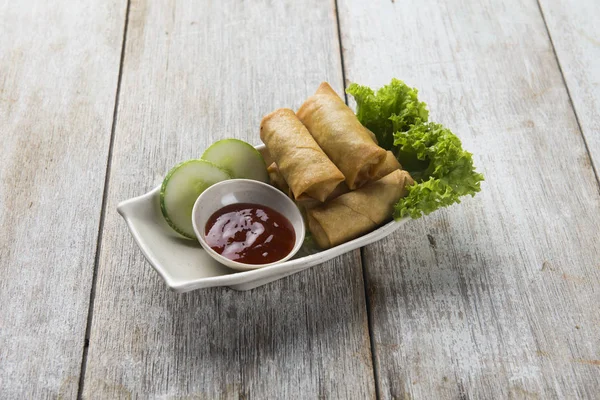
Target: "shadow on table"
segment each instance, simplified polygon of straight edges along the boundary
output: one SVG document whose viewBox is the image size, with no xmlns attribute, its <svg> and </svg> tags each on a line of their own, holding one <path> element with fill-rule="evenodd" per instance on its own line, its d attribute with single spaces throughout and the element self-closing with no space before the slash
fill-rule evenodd
<svg viewBox="0 0 600 400">
<path fill-rule="evenodd" d="M 224 383 L 238 386 L 247 380 L 259 384 L 267 384 L 271 379 L 297 380 L 316 379 L 312 369 L 321 373 L 344 373 L 364 369 L 364 376 L 371 376 L 371 361 L 362 274 L 359 262 L 360 253 L 355 251 L 324 264 L 250 291 L 240 292 L 225 288 L 215 288 L 182 294 L 171 293 L 166 299 L 165 312 L 171 312 L 174 339 L 171 357 L 175 358 L 178 370 L 196 374 L 210 380 L 209 386 Z"/>
</svg>

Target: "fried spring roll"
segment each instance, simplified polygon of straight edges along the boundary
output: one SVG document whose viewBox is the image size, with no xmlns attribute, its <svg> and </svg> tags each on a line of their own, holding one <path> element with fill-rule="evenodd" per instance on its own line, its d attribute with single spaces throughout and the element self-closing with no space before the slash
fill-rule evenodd
<svg viewBox="0 0 600 400">
<path fill-rule="evenodd" d="M 320 206 L 307 210 L 307 214 L 309 229 L 318 245 L 324 249 L 339 245 L 362 235 L 374 229 L 386 221 L 391 220 L 394 206 L 400 198 L 407 195 L 407 186 L 414 184 L 413 180 L 408 172 L 397 169 L 379 180 L 368 184 L 359 189 L 340 196 Z"/>
<path fill-rule="evenodd" d="M 283 192 L 288 196 L 293 198 L 293 195 L 287 183 L 281 174 L 275 162 L 273 162 L 267 169 L 271 184 Z"/>
<path fill-rule="evenodd" d="M 283 192 L 290 197 L 293 198 L 293 194 L 279 170 L 279 169 L 274 161 L 267 169 L 271 184 Z M 345 182 L 340 182 L 336 188 L 331 193 L 326 200 L 326 202 L 350 191 Z M 298 205 L 306 209 L 314 207 L 324 203 L 309 197 L 306 197 L 297 201 Z"/>
<path fill-rule="evenodd" d="M 394 171 L 402 168 L 398 161 L 391 151 L 387 151 L 387 154 L 385 160 L 377 170 L 373 180 L 378 180 L 383 177 Z M 328 202 L 346 193 L 350 192 L 350 190 L 345 182 L 341 182 L 328 197 L 325 202 Z M 323 204 L 313 199 L 297 201 L 302 206 L 307 209 Z"/>
<path fill-rule="evenodd" d="M 378 168 L 384 162 L 387 152 L 376 144 L 373 133 L 363 126 L 352 111 L 337 94 L 328 83 L 324 82 L 319 87 L 315 94 L 307 99 L 297 112 L 300 121 L 305 125 L 318 144 L 344 175 L 346 183 L 351 190 L 358 188 L 373 178 L 376 174 Z"/>
<path fill-rule="evenodd" d="M 323 202 L 344 178 L 342 173 L 326 155 L 293 111 L 289 109 L 279 109 L 264 117 L 261 123 L 260 132 L 261 139 L 265 144 L 285 181 L 290 188 L 296 200 L 302 200 L 308 197 Z"/>
<path fill-rule="evenodd" d="M 391 151 L 387 151 L 386 156 L 383 163 L 377 168 L 373 177 L 373 180 L 377 180 L 381 178 L 398 169 L 402 169 L 402 166 Z"/>
</svg>

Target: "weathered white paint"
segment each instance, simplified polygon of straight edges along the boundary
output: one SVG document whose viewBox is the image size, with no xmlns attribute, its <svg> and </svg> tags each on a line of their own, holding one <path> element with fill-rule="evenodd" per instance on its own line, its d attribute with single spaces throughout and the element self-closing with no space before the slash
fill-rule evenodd
<svg viewBox="0 0 600 400">
<path fill-rule="evenodd" d="M 406 2 L 351 0 L 339 1 L 346 79 L 378 87 L 396 76 L 419 88 L 421 97 L 430 104 L 431 118 L 444 123 L 460 135 L 487 179 L 479 196 L 403 227 L 390 238 L 366 248 L 365 261 L 380 398 L 595 398 L 600 391 L 600 211 L 598 186 L 536 1 L 484 1 L 466 0 Z"/>
<path fill-rule="evenodd" d="M 101 205 L 117 83 L 124 21 L 125 1 L 54 2 L 30 0 L 0 2 L 0 399 L 75 397 L 77 393 L 93 272 Z"/>
<path fill-rule="evenodd" d="M 580 0 L 576 1 L 558 0 L 540 0 L 539 2 L 567 85 L 574 105 L 583 134 L 586 139 L 596 171 L 600 174 L 600 25 L 597 20 L 600 15 L 600 2 L 596 0 Z"/>
</svg>

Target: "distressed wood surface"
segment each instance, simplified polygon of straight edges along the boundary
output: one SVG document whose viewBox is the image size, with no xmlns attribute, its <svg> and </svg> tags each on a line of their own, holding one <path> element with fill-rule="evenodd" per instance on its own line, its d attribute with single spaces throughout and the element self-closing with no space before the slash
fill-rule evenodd
<svg viewBox="0 0 600 400">
<path fill-rule="evenodd" d="M 77 394 L 92 278 L 121 50 L 125 3 L 120 1 L 93 1 L 84 3 L 63 1 L 49 3 L 34 0 L 22 2 L 0 1 L 0 319 L 0 399 L 74 398 Z"/>
<path fill-rule="evenodd" d="M 212 141 L 232 136 L 258 144 L 260 118 L 277 107 L 297 107 L 326 79 L 341 93 L 343 83 L 334 9 L 331 2 L 258 1 L 244 2 L 230 0 L 198 3 L 193 1 L 131 2 L 103 241 L 101 248 L 83 398 L 106 398 L 374 398 L 375 394 L 360 252 L 353 252 L 326 264 L 248 292 L 237 292 L 223 287 L 183 294 L 169 293 L 160 278 L 145 261 L 115 209 L 118 202 L 152 189 L 172 166 L 184 159 L 197 158 Z"/>
<path fill-rule="evenodd" d="M 600 174 L 600 25 L 597 21 L 600 17 L 600 1 L 592 0 L 567 1 L 563 0 L 538 0 L 557 55 L 562 72 L 570 93 L 582 132 L 586 140 L 596 172 Z"/>
<path fill-rule="evenodd" d="M 350 0 L 338 2 L 346 79 L 378 87 L 396 76 L 419 88 L 421 97 L 430 104 L 431 119 L 443 122 L 459 134 L 486 178 L 481 194 L 460 204 L 404 226 L 395 235 L 363 250 L 375 356 L 376 385 L 381 399 L 398 398 L 476 398 L 597 398 L 600 386 L 600 192 L 539 8 L 535 0 L 421 2 Z M 590 111 L 583 126 L 598 124 L 597 116 Z M 598 102 L 597 89 L 591 95 Z"/>
</svg>

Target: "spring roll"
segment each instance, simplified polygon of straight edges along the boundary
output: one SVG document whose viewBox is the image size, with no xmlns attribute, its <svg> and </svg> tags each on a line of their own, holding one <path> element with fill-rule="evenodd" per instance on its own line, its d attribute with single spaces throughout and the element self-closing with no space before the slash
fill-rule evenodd
<svg viewBox="0 0 600 400">
<path fill-rule="evenodd" d="M 275 162 L 274 162 L 266 168 L 270 179 L 270 183 L 290 197 L 294 197 L 287 183 L 281 174 Z"/>
<path fill-rule="evenodd" d="M 308 197 L 323 202 L 344 178 L 342 173 L 326 155 L 293 111 L 289 109 L 279 109 L 265 116 L 261 122 L 260 133 L 261 140 L 264 142 L 284 179 L 290 188 L 296 200 L 304 199 Z"/>
<path fill-rule="evenodd" d="M 324 249 L 338 245 L 358 237 L 374 229 L 386 221 L 391 220 L 393 213 L 394 206 L 400 198 L 407 195 L 407 186 L 414 183 L 409 173 L 402 170 L 397 169 L 379 180 L 368 184 L 359 189 L 345 194 L 320 206 L 307 210 L 307 214 L 309 229 L 318 245 Z"/>
<path fill-rule="evenodd" d="M 398 169 L 402 169 L 401 165 L 391 151 L 387 151 L 387 154 L 385 160 L 377 170 L 373 180 L 378 180 L 381 178 Z M 345 182 L 341 182 L 328 197 L 325 202 L 327 202 L 351 191 Z M 315 207 L 323 203 L 313 199 L 308 198 L 298 201 L 297 203 L 307 209 Z"/>
<path fill-rule="evenodd" d="M 381 178 L 398 169 L 402 169 L 401 165 L 397 159 L 391 151 L 387 151 L 386 156 L 383 163 L 377 168 L 373 177 L 373 180 L 378 180 Z"/>
<path fill-rule="evenodd" d="M 346 183 L 351 190 L 358 188 L 368 181 L 373 179 L 380 164 L 384 162 L 386 155 L 386 151 L 377 145 L 372 132 L 363 126 L 352 111 L 328 84 L 324 81 L 314 95 L 308 98 L 300 108 L 297 113 L 300 120 L 307 128 L 318 144 L 344 175 Z"/>
<path fill-rule="evenodd" d="M 272 162 L 267 169 L 271 184 L 293 199 L 294 197 L 285 180 L 281 174 L 275 162 Z M 306 197 L 296 201 L 297 205 L 303 209 L 313 208 L 324 203 L 310 197 Z M 340 182 L 338 185 L 327 198 L 326 202 L 350 191 L 345 182 Z"/>
</svg>

